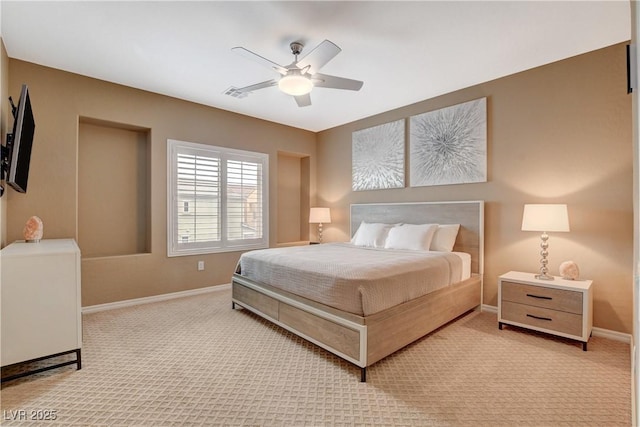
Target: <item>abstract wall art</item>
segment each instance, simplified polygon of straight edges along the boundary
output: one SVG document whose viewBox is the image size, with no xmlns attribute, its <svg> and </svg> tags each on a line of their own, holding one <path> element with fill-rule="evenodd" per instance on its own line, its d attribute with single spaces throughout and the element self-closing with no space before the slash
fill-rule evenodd
<svg viewBox="0 0 640 427">
<path fill-rule="evenodd" d="M 352 133 L 352 187 L 354 191 L 399 188 L 405 187 L 404 171 L 405 157 L 405 119 L 396 121 L 357 131 Z"/>
<path fill-rule="evenodd" d="M 411 187 L 465 183 L 487 182 L 487 127 L 486 98 L 479 99 L 410 117 L 410 183 Z"/>
</svg>

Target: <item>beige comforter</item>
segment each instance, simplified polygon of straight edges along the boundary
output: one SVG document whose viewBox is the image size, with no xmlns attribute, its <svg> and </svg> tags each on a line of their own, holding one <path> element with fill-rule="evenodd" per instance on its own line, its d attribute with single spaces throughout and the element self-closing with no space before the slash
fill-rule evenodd
<svg viewBox="0 0 640 427">
<path fill-rule="evenodd" d="M 359 315 L 370 315 L 460 281 L 462 273 L 462 261 L 455 254 L 440 252 L 428 252 L 364 248 L 345 243 L 330 243 L 321 245 L 298 246 L 251 251 L 243 254 L 239 262 L 239 271 L 241 275 L 255 281 L 267 284 L 332 307 Z"/>
</svg>

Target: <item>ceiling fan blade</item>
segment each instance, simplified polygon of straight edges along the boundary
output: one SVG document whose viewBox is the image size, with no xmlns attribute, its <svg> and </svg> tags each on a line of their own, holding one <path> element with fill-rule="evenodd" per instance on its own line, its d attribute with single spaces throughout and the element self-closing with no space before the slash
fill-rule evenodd
<svg viewBox="0 0 640 427">
<path fill-rule="evenodd" d="M 342 50 L 336 45 L 329 40 L 325 40 L 317 46 L 296 64 L 300 69 L 304 69 L 305 67 L 309 67 L 307 72 L 313 75 L 322 67 L 337 55 Z"/>
<path fill-rule="evenodd" d="M 318 73 L 317 73 L 312 76 L 312 80 L 315 87 L 322 87 L 338 89 L 351 90 L 356 91 L 360 90 L 364 83 L 361 81 L 350 79 L 334 76 Z"/>
<path fill-rule="evenodd" d="M 304 94 L 306 95 L 302 95 L 296 96 L 294 97 L 299 107 L 311 106 L 311 101 L 310 94 Z"/>
<path fill-rule="evenodd" d="M 261 56 L 242 47 L 235 47 L 231 50 L 249 59 L 257 62 L 274 70 L 282 75 L 286 75 L 288 70 L 284 67 L 269 60 Z"/>
<path fill-rule="evenodd" d="M 262 82 L 241 88 L 236 89 L 237 91 L 245 93 L 251 92 L 256 90 L 265 88 L 277 85 L 277 80 L 273 79 L 271 80 Z"/>
</svg>

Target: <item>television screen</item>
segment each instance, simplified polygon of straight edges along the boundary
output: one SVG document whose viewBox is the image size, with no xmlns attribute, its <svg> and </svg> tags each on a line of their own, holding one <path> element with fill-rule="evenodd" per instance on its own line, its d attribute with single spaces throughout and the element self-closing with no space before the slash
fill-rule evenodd
<svg viewBox="0 0 640 427">
<path fill-rule="evenodd" d="M 27 86 L 23 84 L 20 96 L 19 103 L 14 115 L 14 122 L 12 139 L 9 149 L 9 163 L 7 183 L 18 192 L 26 193 L 32 147 L 35 129 L 35 124 Z"/>
</svg>

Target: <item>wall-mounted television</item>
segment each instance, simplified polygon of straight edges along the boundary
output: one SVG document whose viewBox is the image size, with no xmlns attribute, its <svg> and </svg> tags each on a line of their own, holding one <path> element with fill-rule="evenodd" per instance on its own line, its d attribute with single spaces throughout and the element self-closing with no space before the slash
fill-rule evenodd
<svg viewBox="0 0 640 427">
<path fill-rule="evenodd" d="M 29 174 L 30 161 L 35 129 L 35 123 L 29 95 L 28 86 L 23 83 L 18 105 L 16 108 L 10 98 L 14 118 L 13 133 L 7 135 L 6 149 L 4 150 L 3 167 L 6 168 L 6 183 L 17 191 L 22 193 L 26 193 Z"/>
</svg>

